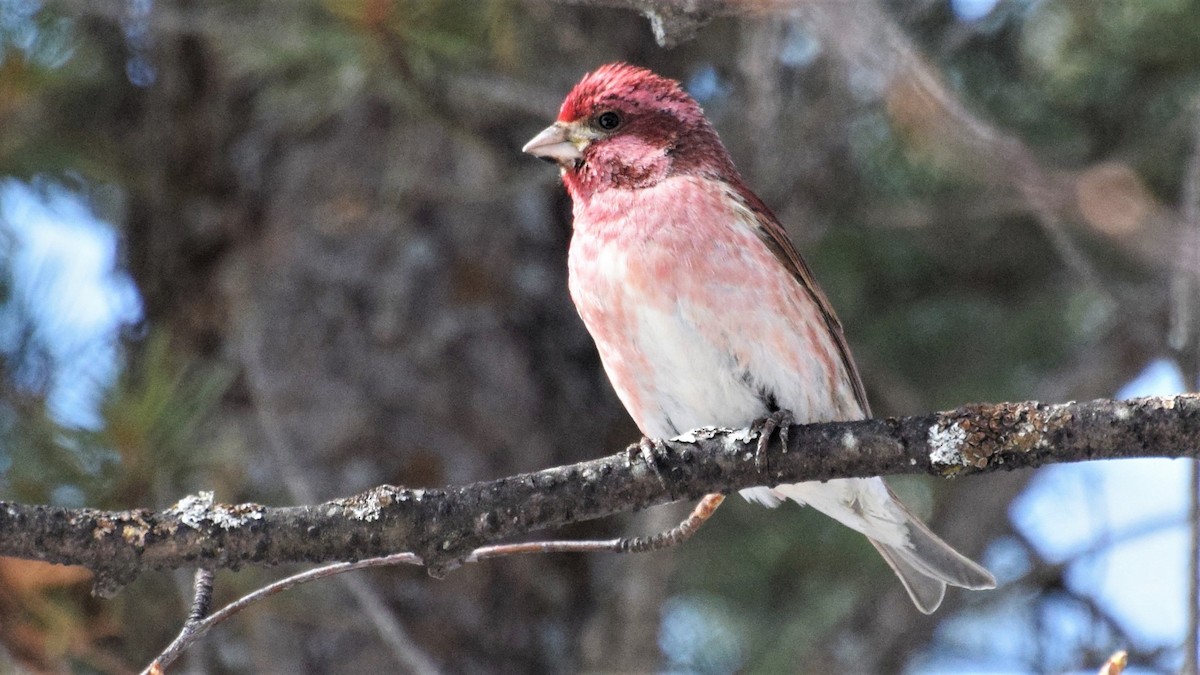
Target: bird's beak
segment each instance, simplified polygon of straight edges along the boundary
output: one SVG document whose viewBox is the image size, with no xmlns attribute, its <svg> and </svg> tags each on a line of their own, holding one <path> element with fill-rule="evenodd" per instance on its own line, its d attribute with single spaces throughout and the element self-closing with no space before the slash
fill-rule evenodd
<svg viewBox="0 0 1200 675">
<path fill-rule="evenodd" d="M 553 162 L 565 167 L 575 164 L 583 159 L 582 148 L 586 146 L 587 140 L 576 137 L 572 134 L 572 127 L 562 123 L 555 123 L 538 134 L 523 147 L 522 151 L 542 159 Z"/>
</svg>

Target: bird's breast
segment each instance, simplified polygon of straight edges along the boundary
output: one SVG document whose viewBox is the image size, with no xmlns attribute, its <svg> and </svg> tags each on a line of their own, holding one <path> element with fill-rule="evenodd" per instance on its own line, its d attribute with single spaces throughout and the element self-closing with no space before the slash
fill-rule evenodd
<svg viewBox="0 0 1200 675">
<path fill-rule="evenodd" d="M 645 435 L 663 437 L 704 425 L 742 426 L 768 412 L 770 403 L 791 409 L 799 419 L 829 419 L 838 415 L 832 396 L 844 374 L 817 308 L 757 235 L 753 214 L 739 207 L 724 183 L 682 176 L 640 190 L 606 190 L 576 208 L 569 262 L 569 285 L 573 301 L 594 340 L 613 387 Z"/>
</svg>

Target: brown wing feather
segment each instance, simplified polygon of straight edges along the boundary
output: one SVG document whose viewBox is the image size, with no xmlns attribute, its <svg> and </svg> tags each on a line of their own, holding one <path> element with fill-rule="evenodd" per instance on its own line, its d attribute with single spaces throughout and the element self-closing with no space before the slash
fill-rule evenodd
<svg viewBox="0 0 1200 675">
<path fill-rule="evenodd" d="M 849 377 L 856 399 L 866 416 L 871 417 L 871 411 L 862 381 L 849 349 L 842 325 L 825 294 L 817 284 L 809 267 L 792 243 L 776 217 L 766 205 L 743 185 L 735 184 L 735 188 L 751 210 L 757 215 L 761 226 L 758 233 L 764 242 L 813 300 L 824 318 Z"/>
</svg>

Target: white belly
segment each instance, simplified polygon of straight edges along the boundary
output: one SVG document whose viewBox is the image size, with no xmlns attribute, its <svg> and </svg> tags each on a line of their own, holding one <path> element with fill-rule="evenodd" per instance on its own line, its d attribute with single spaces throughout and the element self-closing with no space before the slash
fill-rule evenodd
<svg viewBox="0 0 1200 675">
<path fill-rule="evenodd" d="M 643 432 L 652 437 L 669 437 L 704 425 L 742 427 L 769 412 L 760 393 L 740 369 L 727 350 L 709 342 L 681 310 L 666 312 L 650 307 L 641 307 L 632 312 L 637 327 L 634 347 L 653 367 L 641 380 L 643 388 L 640 399 L 648 403 L 642 414 Z"/>
</svg>

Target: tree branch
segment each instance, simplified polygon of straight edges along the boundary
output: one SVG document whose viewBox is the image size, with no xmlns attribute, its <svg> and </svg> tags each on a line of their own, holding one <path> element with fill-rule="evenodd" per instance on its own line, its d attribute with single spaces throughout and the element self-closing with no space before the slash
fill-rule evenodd
<svg viewBox="0 0 1200 675">
<path fill-rule="evenodd" d="M 410 489 L 384 485 L 358 495 L 313 506 L 269 507 L 256 504 L 215 504 L 210 493 L 189 497 L 163 511 L 138 510 L 113 512 L 0 502 L 0 555 L 87 566 L 97 575 L 96 593 L 109 596 L 145 570 L 200 566 L 209 569 L 305 562 L 351 561 L 406 551 L 416 553 L 434 576 L 444 575 L 485 544 L 537 531 L 683 499 L 759 485 L 850 477 L 926 473 L 944 478 L 1065 462 L 1133 457 L 1195 457 L 1200 455 L 1200 395 L 1049 405 L 1033 402 L 972 405 L 946 412 L 907 417 L 793 426 L 786 449 L 773 441 L 761 470 L 754 459 L 755 433 L 748 430 L 700 429 L 665 442 L 657 473 L 640 462 L 630 466 L 624 452 L 586 462 L 474 484 L 436 489 Z"/>
</svg>

